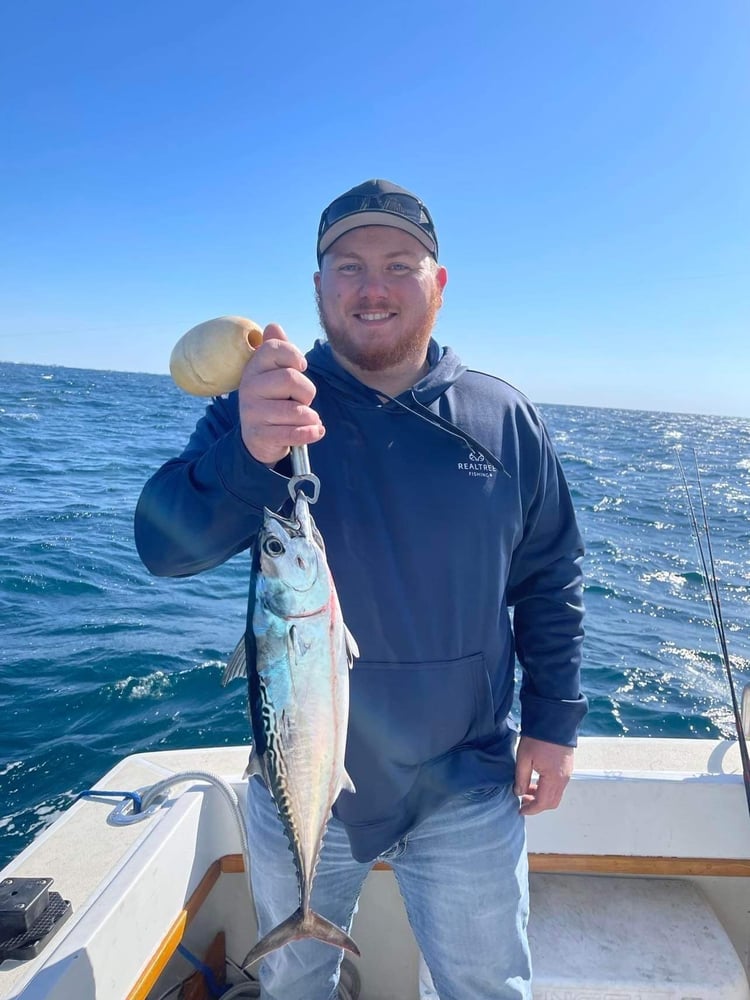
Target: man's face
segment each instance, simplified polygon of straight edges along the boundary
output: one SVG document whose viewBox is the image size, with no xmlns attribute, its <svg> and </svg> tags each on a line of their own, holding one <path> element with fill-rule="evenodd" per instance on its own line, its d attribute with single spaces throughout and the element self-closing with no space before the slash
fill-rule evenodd
<svg viewBox="0 0 750 1000">
<path fill-rule="evenodd" d="M 324 255 L 320 271 L 315 277 L 319 314 L 322 326 L 336 355 L 363 371 L 385 371 L 405 364 L 422 364 L 448 275 L 445 269 L 436 265 L 433 259 L 416 238 L 395 228 L 383 226 L 368 226 L 353 230 L 340 237 Z"/>
</svg>

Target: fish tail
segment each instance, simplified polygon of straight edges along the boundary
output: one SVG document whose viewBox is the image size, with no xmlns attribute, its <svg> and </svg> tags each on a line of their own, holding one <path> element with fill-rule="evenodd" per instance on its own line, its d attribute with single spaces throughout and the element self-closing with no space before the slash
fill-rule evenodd
<svg viewBox="0 0 750 1000">
<path fill-rule="evenodd" d="M 322 941 L 335 947 L 349 951 L 358 957 L 360 954 L 359 948 L 349 935 L 338 926 L 312 910 L 305 911 L 300 907 L 297 911 L 272 930 L 253 947 L 243 962 L 243 968 L 250 966 L 271 952 L 292 941 L 307 938 L 312 938 Z"/>
</svg>

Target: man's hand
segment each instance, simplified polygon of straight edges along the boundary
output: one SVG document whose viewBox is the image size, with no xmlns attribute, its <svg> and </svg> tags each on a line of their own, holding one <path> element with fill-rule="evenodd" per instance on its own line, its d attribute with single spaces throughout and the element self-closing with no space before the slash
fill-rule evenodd
<svg viewBox="0 0 750 1000">
<path fill-rule="evenodd" d="M 247 449 L 256 460 L 270 466 L 274 465 L 289 453 L 290 447 L 311 444 L 321 439 L 325 431 L 318 414 L 309 407 L 317 391 L 314 385 L 303 373 L 306 368 L 306 359 L 300 350 L 290 342 L 280 325 L 270 324 L 263 330 L 263 342 L 255 351 L 245 367 L 239 388 L 239 404 L 242 439 Z"/>
<path fill-rule="evenodd" d="M 524 815 L 530 815 L 558 807 L 573 770 L 574 749 L 521 735 L 517 748 L 514 793 L 522 798 L 520 812 Z M 532 771 L 536 771 L 539 777 L 537 782 L 532 782 Z"/>
</svg>

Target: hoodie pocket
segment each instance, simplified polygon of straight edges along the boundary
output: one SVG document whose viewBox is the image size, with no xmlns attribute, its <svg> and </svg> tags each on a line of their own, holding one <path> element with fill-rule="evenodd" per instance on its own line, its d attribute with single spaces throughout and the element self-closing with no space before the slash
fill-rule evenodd
<svg viewBox="0 0 750 1000">
<path fill-rule="evenodd" d="M 482 654 L 478 653 L 458 660 L 399 663 L 356 660 L 350 676 L 351 693 L 348 748 L 361 762 L 363 756 L 385 757 L 397 765 L 413 767 L 446 753 L 455 747 L 491 733 L 494 727 L 494 710 L 490 682 Z"/>
</svg>

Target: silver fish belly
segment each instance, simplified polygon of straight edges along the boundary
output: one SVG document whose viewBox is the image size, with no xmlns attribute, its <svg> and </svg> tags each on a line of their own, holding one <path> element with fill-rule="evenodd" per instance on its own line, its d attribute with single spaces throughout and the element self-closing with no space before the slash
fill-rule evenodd
<svg viewBox="0 0 750 1000">
<path fill-rule="evenodd" d="M 224 682 L 247 672 L 253 747 L 249 771 L 260 774 L 271 792 L 290 843 L 300 890 L 300 908 L 257 943 L 242 963 L 246 967 L 289 941 L 310 936 L 359 954 L 357 946 L 344 931 L 310 909 L 310 896 L 319 854 L 333 804 L 342 790 L 355 791 L 344 764 L 349 706 L 348 672 L 359 651 L 345 626 L 321 538 L 310 515 L 304 495 L 299 494 L 292 519 L 266 510 L 253 555 L 252 627 L 226 667 Z"/>
</svg>

